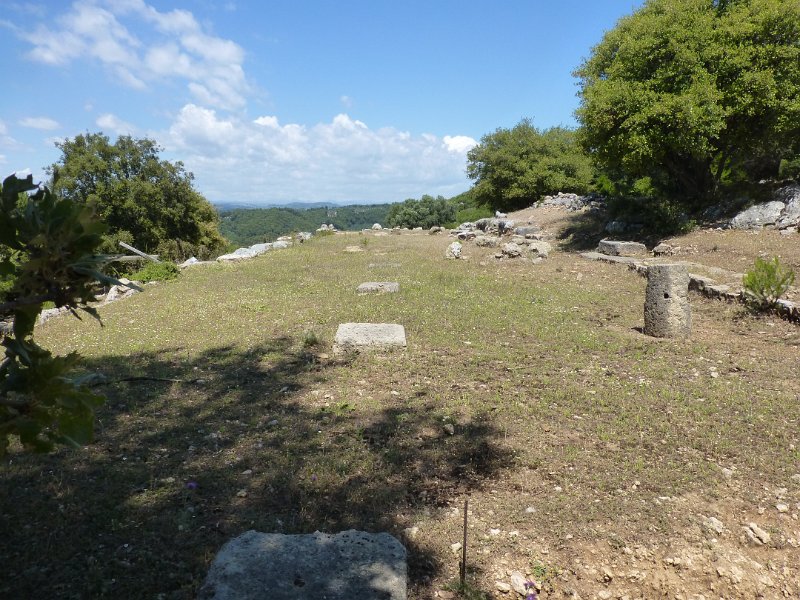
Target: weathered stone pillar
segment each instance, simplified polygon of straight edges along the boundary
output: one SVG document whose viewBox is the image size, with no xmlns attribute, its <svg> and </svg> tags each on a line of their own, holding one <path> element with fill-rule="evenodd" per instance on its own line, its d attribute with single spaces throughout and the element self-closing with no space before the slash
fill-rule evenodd
<svg viewBox="0 0 800 600">
<path fill-rule="evenodd" d="M 647 284 L 644 311 L 644 333 L 649 336 L 666 338 L 685 337 L 689 335 L 691 330 L 691 315 L 688 294 L 689 277 L 687 267 L 682 264 L 659 264 L 649 266 L 647 272 Z"/>
</svg>

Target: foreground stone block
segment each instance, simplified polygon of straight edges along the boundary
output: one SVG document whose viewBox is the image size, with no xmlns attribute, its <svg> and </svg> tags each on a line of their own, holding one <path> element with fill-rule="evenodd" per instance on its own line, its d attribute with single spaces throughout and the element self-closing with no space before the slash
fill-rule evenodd
<svg viewBox="0 0 800 600">
<path fill-rule="evenodd" d="M 685 264 L 661 264 L 647 267 L 647 284 L 644 311 L 644 333 L 649 336 L 665 338 L 685 337 L 689 335 L 691 330 L 691 316 L 689 299 L 688 294 L 689 274 Z"/>
<path fill-rule="evenodd" d="M 404 326 L 396 324 L 346 323 L 339 325 L 334 341 L 334 353 L 340 353 L 354 350 L 385 349 L 405 349 L 407 345 Z"/>
<path fill-rule="evenodd" d="M 398 540 L 386 533 L 374 534 L 350 530 L 334 535 L 319 533 L 299 535 L 267 534 L 249 531 L 225 544 L 216 557 L 198 596 L 199 600 L 297 600 L 311 598 L 324 598 L 328 600 L 405 600 L 407 583 L 406 550 Z"/>
<path fill-rule="evenodd" d="M 370 294 L 395 293 L 399 292 L 399 283 L 395 282 L 366 282 L 359 285 L 357 289 L 357 294 Z"/>
<path fill-rule="evenodd" d="M 599 241 L 597 251 L 600 253 L 613 256 L 638 256 L 647 254 L 647 249 L 645 245 L 637 242 L 605 240 Z"/>
</svg>

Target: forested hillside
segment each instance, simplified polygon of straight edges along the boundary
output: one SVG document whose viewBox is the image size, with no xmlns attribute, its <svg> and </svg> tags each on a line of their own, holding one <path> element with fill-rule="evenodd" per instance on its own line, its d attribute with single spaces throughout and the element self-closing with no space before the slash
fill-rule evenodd
<svg viewBox="0 0 800 600">
<path fill-rule="evenodd" d="M 391 203 L 377 205 L 355 205 L 299 209 L 276 207 L 257 209 L 237 209 L 221 212 L 220 230 L 224 237 L 234 244 L 244 246 L 267 241 L 274 241 L 277 237 L 295 231 L 315 231 L 322 223 L 333 224 L 338 230 L 357 230 L 370 227 L 376 222 L 385 225 Z"/>
</svg>

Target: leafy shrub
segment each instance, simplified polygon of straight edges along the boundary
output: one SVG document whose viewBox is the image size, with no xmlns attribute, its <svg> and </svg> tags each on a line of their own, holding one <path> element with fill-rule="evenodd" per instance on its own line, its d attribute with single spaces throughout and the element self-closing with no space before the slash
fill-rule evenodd
<svg viewBox="0 0 800 600">
<path fill-rule="evenodd" d="M 469 222 L 473 222 L 483 218 L 494 217 L 494 212 L 487 207 L 468 207 L 458 211 L 453 222 L 447 224 L 448 229 L 456 227 L 462 223 Z"/>
<path fill-rule="evenodd" d="M 747 272 L 743 279 L 743 285 L 747 302 L 755 311 L 764 311 L 774 308 L 779 300 L 788 290 L 795 280 L 795 273 L 789 268 L 781 265 L 777 257 L 773 257 L 772 261 L 756 258 L 753 269 Z"/>
<path fill-rule="evenodd" d="M 435 226 L 445 225 L 454 219 L 456 210 L 454 206 L 441 196 L 435 198 L 429 195 L 423 195 L 420 200 L 408 199 L 401 203 L 392 205 L 387 216 L 387 223 L 389 227 L 403 227 L 410 228 L 421 227 L 425 229 Z"/>
<path fill-rule="evenodd" d="M 153 281 L 166 281 L 176 279 L 180 273 L 180 269 L 175 263 L 166 261 L 156 263 L 154 262 L 149 262 L 142 268 L 129 276 L 130 280 L 139 281 L 145 283 Z"/>
</svg>

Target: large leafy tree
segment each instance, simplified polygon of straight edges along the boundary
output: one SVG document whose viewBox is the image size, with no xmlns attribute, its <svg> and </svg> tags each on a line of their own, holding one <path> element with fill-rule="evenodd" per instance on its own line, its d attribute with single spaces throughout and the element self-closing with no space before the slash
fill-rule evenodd
<svg viewBox="0 0 800 600">
<path fill-rule="evenodd" d="M 594 174 L 591 162 L 577 143 L 576 133 L 572 130 L 559 127 L 542 130 L 537 129 L 530 120 L 525 119 L 511 129 L 498 128 L 494 133 L 482 136 L 481 143 L 468 152 L 467 175 L 476 182 L 472 192 L 476 201 L 496 209 L 510 210 L 528 207 L 545 195 L 560 192 L 585 193 L 589 188 Z"/>
<path fill-rule="evenodd" d="M 210 254 L 224 246 L 224 240 L 218 230 L 219 218 L 213 206 L 192 187 L 193 175 L 185 170 L 181 162 L 173 163 L 159 158 L 160 147 L 152 140 L 121 136 L 113 144 L 103 133 L 89 133 L 55 144 L 62 152 L 62 158 L 51 167 L 54 192 L 65 198 L 87 204 L 95 204 L 101 217 L 109 227 L 111 238 L 131 241 L 143 250 L 164 253 L 178 259 L 187 254 Z"/>
<path fill-rule="evenodd" d="M 615 28 L 607 33 L 576 73 L 580 80 L 581 105 L 577 113 L 581 125 L 582 143 L 606 171 L 629 181 L 648 176 L 657 190 L 690 203 L 713 197 L 722 183 L 776 176 L 782 160 L 800 153 L 800 3 L 795 0 L 649 0 L 636 13 L 619 21 Z"/>
</svg>

